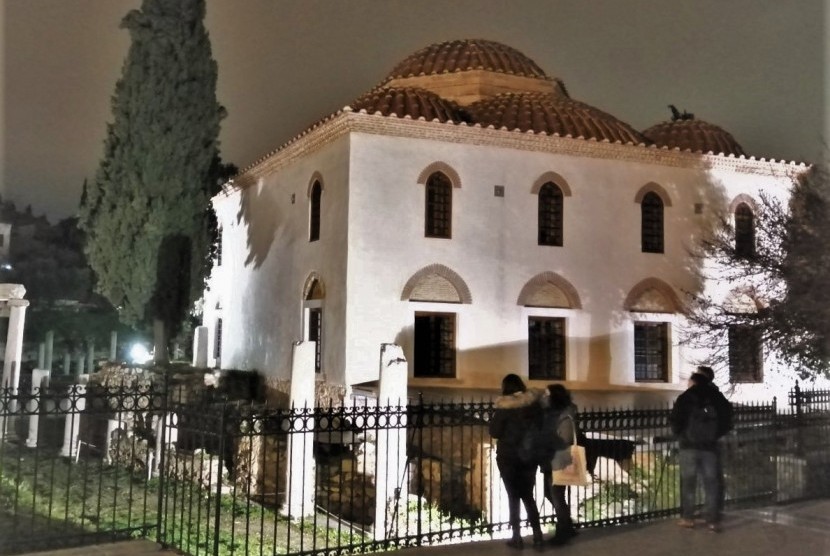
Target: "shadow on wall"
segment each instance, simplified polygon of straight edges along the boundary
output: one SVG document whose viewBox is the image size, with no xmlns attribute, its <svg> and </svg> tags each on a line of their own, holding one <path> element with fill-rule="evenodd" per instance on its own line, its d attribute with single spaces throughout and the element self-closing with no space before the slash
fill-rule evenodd
<svg viewBox="0 0 830 556">
<path fill-rule="evenodd" d="M 247 180 L 236 184 L 241 188 L 239 197 L 240 201 L 236 219 L 238 225 L 245 225 L 247 232 L 247 256 L 245 260 L 245 266 L 252 266 L 256 269 L 260 268 L 264 262 L 278 233 L 283 233 L 284 227 L 279 225 L 285 222 L 283 215 L 279 208 L 278 203 L 269 202 L 265 193 L 266 189 L 262 181 Z"/>
</svg>

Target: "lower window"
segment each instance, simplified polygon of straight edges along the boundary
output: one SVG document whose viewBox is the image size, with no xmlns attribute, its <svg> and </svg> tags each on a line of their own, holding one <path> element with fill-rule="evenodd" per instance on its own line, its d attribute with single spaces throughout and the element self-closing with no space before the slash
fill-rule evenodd
<svg viewBox="0 0 830 556">
<path fill-rule="evenodd" d="M 669 343 L 668 338 L 668 323 L 650 322 L 635 322 L 634 327 L 635 382 L 668 382 Z"/>
<path fill-rule="evenodd" d="M 414 337 L 414 376 L 419 377 L 431 377 L 454 378 L 456 353 L 455 344 L 455 313 L 416 313 L 415 318 Z"/>
<path fill-rule="evenodd" d="M 529 379 L 565 380 L 565 319 L 550 317 L 528 317 L 528 359 L 529 363 L 528 374 Z"/>
<path fill-rule="evenodd" d="M 311 308 L 308 315 L 309 319 L 308 328 L 308 340 L 316 342 L 315 349 L 315 373 L 321 373 L 322 335 L 322 308 Z"/>
<path fill-rule="evenodd" d="M 730 383 L 758 383 L 763 381 L 763 363 L 761 334 L 759 329 L 751 326 L 741 325 L 730 325 L 728 331 Z"/>
</svg>

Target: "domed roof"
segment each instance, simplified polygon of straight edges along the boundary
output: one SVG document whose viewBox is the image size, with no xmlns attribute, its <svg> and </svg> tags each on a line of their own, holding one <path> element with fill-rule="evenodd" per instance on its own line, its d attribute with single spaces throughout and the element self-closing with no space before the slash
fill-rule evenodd
<svg viewBox="0 0 830 556">
<path fill-rule="evenodd" d="M 395 114 L 399 117 L 409 116 L 414 119 L 424 117 L 428 122 L 437 119 L 442 123 L 447 121 L 458 122 L 465 121 L 466 117 L 455 103 L 427 90 L 413 87 L 378 87 L 364 94 L 349 105 L 355 112 L 365 109 L 367 113 L 372 114 L 379 112 L 385 116 Z"/>
<path fill-rule="evenodd" d="M 695 118 L 693 114 L 685 112 L 681 114 L 672 106 L 673 120 L 657 124 L 643 131 L 643 135 L 659 147 L 677 148 L 694 152 L 721 154 L 739 156 L 746 154 L 731 134 L 717 126 Z"/>
<path fill-rule="evenodd" d="M 497 42 L 480 39 L 465 39 L 433 44 L 414 53 L 396 65 L 386 78 L 388 80 L 413 76 L 449 73 L 471 70 L 487 70 L 495 72 L 542 79 L 548 79 L 547 75 L 534 61 L 515 49 Z"/>
<path fill-rule="evenodd" d="M 519 129 L 524 132 L 530 130 L 563 136 L 581 137 L 603 141 L 639 144 L 648 142 L 643 136 L 629 125 L 602 111 L 586 104 L 556 93 L 524 92 L 526 93 L 507 93 L 477 102 L 466 108 L 472 122 L 487 126 L 492 125 L 497 128 L 505 127 L 509 130 Z"/>
</svg>

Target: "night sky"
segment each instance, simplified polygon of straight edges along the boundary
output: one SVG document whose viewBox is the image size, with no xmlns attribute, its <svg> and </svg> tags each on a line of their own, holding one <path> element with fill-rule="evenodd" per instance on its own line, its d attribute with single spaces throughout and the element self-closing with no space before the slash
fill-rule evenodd
<svg viewBox="0 0 830 556">
<path fill-rule="evenodd" d="M 229 110 L 221 134 L 223 159 L 243 167 L 302 131 L 308 124 L 340 108 L 381 81 L 396 62 L 430 43 L 463 38 L 481 38 L 507 43 L 536 61 L 548 74 L 563 79 L 573 97 L 612 114 L 641 130 L 669 117 L 668 103 L 730 131 L 751 156 L 791 160 L 818 160 L 827 133 L 826 88 L 828 0 L 670 0 L 207 0 L 207 24 L 219 70 L 218 100 Z M 3 196 L 54 220 L 75 214 L 84 178 L 93 179 L 102 151 L 106 123 L 111 120 L 109 101 L 129 45 L 128 33 L 117 26 L 128 10 L 139 7 L 141 0 L 0 0 L 0 58 L 2 65 L 0 96 L 0 172 Z"/>
</svg>

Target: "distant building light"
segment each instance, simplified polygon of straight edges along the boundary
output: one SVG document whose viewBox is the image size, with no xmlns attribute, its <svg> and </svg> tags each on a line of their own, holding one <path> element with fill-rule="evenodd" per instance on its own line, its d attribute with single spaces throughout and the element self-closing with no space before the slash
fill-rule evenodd
<svg viewBox="0 0 830 556">
<path fill-rule="evenodd" d="M 152 360 L 153 356 L 145 346 L 139 343 L 135 343 L 131 348 L 129 354 L 130 358 L 133 363 L 141 365 L 146 363 Z"/>
<path fill-rule="evenodd" d="M 0 269 L 5 270 L 12 270 L 12 265 L 8 263 L 3 263 L 5 264 L 0 265 Z"/>
</svg>

